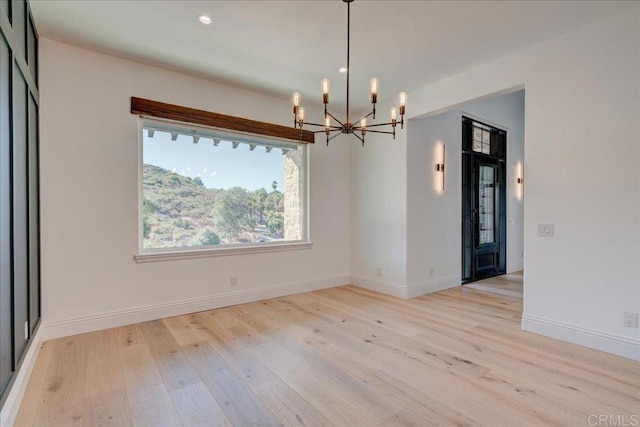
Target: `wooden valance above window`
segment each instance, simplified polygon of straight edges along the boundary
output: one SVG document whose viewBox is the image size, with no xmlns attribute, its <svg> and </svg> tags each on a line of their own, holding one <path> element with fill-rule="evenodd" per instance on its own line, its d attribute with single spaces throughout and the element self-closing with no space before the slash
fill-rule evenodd
<svg viewBox="0 0 640 427">
<path fill-rule="evenodd" d="M 313 132 L 280 125 L 263 122 L 216 113 L 144 99 L 131 97 L 131 114 L 141 115 L 206 126 L 243 132 L 270 137 L 280 138 L 303 143 L 315 143 Z"/>
</svg>

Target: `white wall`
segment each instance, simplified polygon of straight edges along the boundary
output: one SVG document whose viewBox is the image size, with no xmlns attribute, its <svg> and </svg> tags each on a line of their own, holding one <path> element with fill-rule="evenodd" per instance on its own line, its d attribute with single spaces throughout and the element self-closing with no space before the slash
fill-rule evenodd
<svg viewBox="0 0 640 427">
<path fill-rule="evenodd" d="M 40 98 L 41 102 L 42 314 L 44 330 L 52 336 L 146 319 L 292 292 L 349 283 L 349 148 L 341 143 L 329 148 L 320 142 L 310 148 L 310 208 L 312 249 L 282 252 L 182 260 L 137 264 L 133 258 L 138 246 L 138 117 L 130 114 L 130 97 L 134 96 L 263 121 L 290 125 L 290 103 L 282 100 L 105 55 L 41 38 Z M 229 277 L 238 276 L 238 287 L 230 289 Z"/>
<path fill-rule="evenodd" d="M 406 144 L 387 135 L 375 134 L 367 134 L 365 147 L 354 137 L 344 141 L 350 143 L 351 149 L 350 179 L 351 183 L 351 269 L 352 283 L 372 289 L 398 296 L 405 296 L 406 274 L 406 196 L 407 192 L 406 169 Z M 400 130 L 398 125 L 398 134 L 404 134 L 407 130 Z M 388 111 L 385 107 L 378 111 Z"/>
<path fill-rule="evenodd" d="M 620 14 L 410 93 L 408 111 L 414 117 L 445 110 L 516 88 L 526 89 L 525 112 L 525 262 L 526 280 L 523 325 L 525 329 L 626 356 L 640 359 L 639 329 L 625 328 L 622 321 L 623 311 L 640 312 L 640 194 L 639 190 L 640 92 L 640 4 L 630 4 L 629 13 Z M 375 180 L 381 170 L 362 167 L 352 171 L 362 181 Z M 537 236 L 537 224 L 555 224 L 555 238 L 545 238 Z M 406 135 L 401 134 L 397 143 L 406 152 Z M 395 169 L 402 161 L 394 161 L 393 174 L 402 175 L 403 171 Z M 385 217 L 385 211 L 373 209 L 370 214 Z M 383 176 L 391 175 L 391 170 L 382 170 Z M 406 260 L 398 259 L 399 265 L 406 264 Z M 368 221 L 382 222 L 381 218 Z"/>
<path fill-rule="evenodd" d="M 415 287 L 421 286 L 425 292 L 435 290 L 434 286 L 441 284 L 446 287 L 460 284 L 461 272 L 461 120 L 460 109 L 426 118 L 409 121 L 407 136 L 407 169 L 408 181 L 407 228 L 407 265 L 408 285 Z M 436 160 L 441 158 L 441 146 L 446 145 L 445 160 L 445 190 L 441 191 L 441 182 L 435 169 Z"/>
</svg>

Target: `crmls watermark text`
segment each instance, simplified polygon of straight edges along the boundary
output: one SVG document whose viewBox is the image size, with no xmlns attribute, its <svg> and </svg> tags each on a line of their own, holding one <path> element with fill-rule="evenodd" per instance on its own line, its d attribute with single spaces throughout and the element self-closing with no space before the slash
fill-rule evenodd
<svg viewBox="0 0 640 427">
<path fill-rule="evenodd" d="M 621 415 L 601 414 L 597 415 L 593 414 L 588 416 L 588 424 L 591 426 L 640 426 L 640 414 L 625 415 Z"/>
</svg>

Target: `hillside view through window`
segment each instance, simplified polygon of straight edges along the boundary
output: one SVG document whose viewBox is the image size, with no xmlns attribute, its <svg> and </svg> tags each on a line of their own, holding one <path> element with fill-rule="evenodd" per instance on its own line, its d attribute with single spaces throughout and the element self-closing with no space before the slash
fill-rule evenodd
<svg viewBox="0 0 640 427">
<path fill-rule="evenodd" d="M 225 245 L 267 244 L 271 242 L 296 241 L 304 240 L 304 226 L 306 149 L 304 145 L 266 140 L 244 135 L 225 134 L 145 121 L 142 128 L 142 249 L 196 248 Z"/>
</svg>

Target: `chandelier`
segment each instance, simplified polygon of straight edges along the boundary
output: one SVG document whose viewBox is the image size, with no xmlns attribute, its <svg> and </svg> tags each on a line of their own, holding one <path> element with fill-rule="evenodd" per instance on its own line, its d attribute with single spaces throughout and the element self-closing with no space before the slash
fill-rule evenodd
<svg viewBox="0 0 640 427">
<path fill-rule="evenodd" d="M 366 132 L 392 135 L 395 140 L 396 126 L 398 124 L 403 130 L 405 109 L 407 97 L 406 92 L 399 92 L 399 106 L 391 108 L 390 115 L 390 121 L 385 123 L 368 124 L 366 120 L 370 117 L 375 120 L 378 91 L 378 80 L 374 78 L 370 79 L 370 92 L 372 107 L 371 111 L 354 122 L 350 122 L 349 99 L 350 48 L 350 3 L 354 0 L 343 0 L 347 5 L 347 54 L 346 77 L 346 118 L 342 121 L 337 118 L 328 110 L 330 81 L 326 78 L 321 80 L 322 96 L 324 107 L 324 124 L 305 122 L 305 110 L 301 103 L 301 93 L 295 92 L 292 97 L 294 120 L 294 127 L 300 129 L 300 136 L 304 125 L 322 129 L 312 132 L 315 133 L 325 133 L 327 146 L 332 139 L 341 134 L 351 134 L 360 140 L 364 146 Z M 391 130 L 384 130 L 370 129 L 384 126 L 391 127 Z M 401 117 L 398 122 L 398 113 Z"/>
</svg>

